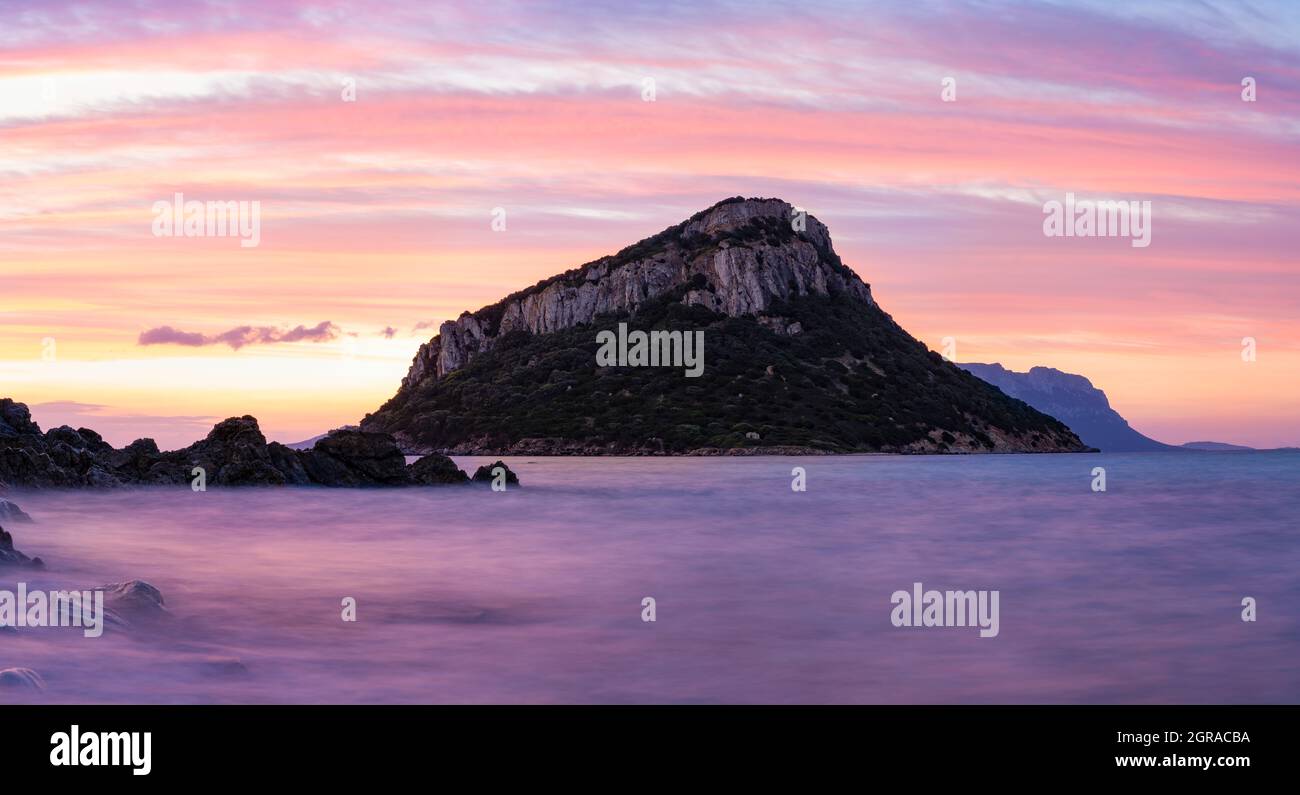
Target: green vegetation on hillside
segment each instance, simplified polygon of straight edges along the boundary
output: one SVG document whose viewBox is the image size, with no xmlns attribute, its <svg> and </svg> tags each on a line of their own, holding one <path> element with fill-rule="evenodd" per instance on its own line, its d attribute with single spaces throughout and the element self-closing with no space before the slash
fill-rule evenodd
<svg viewBox="0 0 1300 795">
<path fill-rule="evenodd" d="M 442 449 L 472 443 L 503 448 L 523 438 L 555 438 L 632 449 L 659 449 L 675 454 L 704 447 L 802 446 L 837 452 L 901 450 L 939 430 L 938 450 L 945 450 L 961 433 L 992 450 L 990 427 L 1065 447 L 1079 447 L 1078 439 L 1063 424 L 1006 395 L 927 350 L 879 309 L 844 296 L 806 296 L 769 308 L 767 314 L 802 324 L 802 333 L 781 336 L 751 317 L 734 318 L 680 303 L 684 293 L 694 285 L 684 285 L 641 306 L 632 317 L 601 317 L 592 323 L 545 335 L 511 332 L 459 370 L 404 389 L 367 420 L 367 427 L 403 433 L 415 444 Z M 616 329 L 621 319 L 632 329 L 704 331 L 704 373 L 698 378 L 686 378 L 681 367 L 596 367 L 597 332 Z M 757 224 L 749 234 L 778 236 L 788 225 L 778 224 L 769 229 Z"/>
</svg>

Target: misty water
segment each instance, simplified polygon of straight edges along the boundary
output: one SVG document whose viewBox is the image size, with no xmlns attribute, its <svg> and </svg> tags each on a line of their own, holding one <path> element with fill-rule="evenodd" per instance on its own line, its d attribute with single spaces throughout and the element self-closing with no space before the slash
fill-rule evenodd
<svg viewBox="0 0 1300 795">
<path fill-rule="evenodd" d="M 1184 454 L 937 457 L 681 458 L 508 458 L 524 486 L 496 494 L 484 486 L 385 490 L 275 489 L 147 489 L 9 492 L 36 522 L 7 524 L 18 549 L 47 561 L 45 572 L 0 568 L 0 588 L 80 588 L 141 578 L 162 590 L 169 618 L 89 639 L 76 629 L 32 628 L 0 631 L 0 668 L 31 667 L 45 679 L 45 692 L 3 689 L 0 700 L 34 702 L 1088 702 L 1300 702 L 1300 454 Z M 890 624 L 891 594 L 920 582 L 928 589 L 1000 590 L 1000 634 L 982 639 L 977 628 L 899 628 Z M 1258 622 L 1242 622 L 1242 597 L 1258 600 Z M 791 491 L 793 466 L 807 469 L 807 492 Z M 357 622 L 341 621 L 343 597 L 357 599 Z M 1107 470 L 1107 492 L 1091 491 L 1095 465 Z M 657 599 L 656 622 L 642 622 L 642 598 Z M 457 458 L 463 469 L 486 459 Z"/>
</svg>

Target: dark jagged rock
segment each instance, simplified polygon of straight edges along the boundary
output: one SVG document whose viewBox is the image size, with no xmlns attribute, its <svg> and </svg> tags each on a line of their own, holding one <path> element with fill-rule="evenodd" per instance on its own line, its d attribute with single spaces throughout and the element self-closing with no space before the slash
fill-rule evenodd
<svg viewBox="0 0 1300 795">
<path fill-rule="evenodd" d="M 12 535 L 0 527 L 0 565 L 8 565 L 43 568 L 45 563 L 39 558 L 30 558 L 14 548 Z"/>
<path fill-rule="evenodd" d="M 226 419 L 217 424 L 204 440 L 171 455 L 178 456 L 205 470 L 208 485 L 285 485 L 285 475 L 273 465 L 267 442 L 259 427 L 256 419 L 250 416 Z"/>
<path fill-rule="evenodd" d="M 0 404 L 0 483 L 30 487 L 114 487 L 128 485 L 188 485 L 194 481 L 196 468 L 201 469 L 207 486 L 314 486 L 345 487 L 406 486 L 468 482 L 468 477 L 447 457 L 435 454 L 408 466 L 394 438 L 388 434 L 341 428 L 321 438 L 310 450 L 297 450 L 265 439 L 255 418 L 246 415 L 218 422 L 206 438 L 178 451 L 162 452 L 152 439 L 140 439 L 121 449 L 113 449 L 94 431 L 63 426 L 42 434 L 24 405 L 5 398 Z M 12 503 L 0 502 L 0 517 L 8 516 Z"/>
<path fill-rule="evenodd" d="M 314 447 L 316 443 L 336 431 L 349 430 L 360 430 L 359 426 L 355 425 L 345 425 L 327 432 L 302 441 L 284 444 L 287 447 L 296 450 L 308 450 Z"/>
<path fill-rule="evenodd" d="M 658 234 L 442 324 L 437 336 L 421 347 L 395 396 L 361 422 L 362 429 L 392 433 L 405 452 L 490 455 L 656 455 L 770 451 L 939 453 L 1082 451 L 1088 449 L 1067 426 L 954 366 L 906 332 L 876 302 L 868 285 L 839 259 L 825 225 L 781 200 L 733 198 L 723 201 Z M 704 340 L 701 368 L 620 366 L 601 360 L 602 338 L 624 340 L 626 331 Z"/>
<path fill-rule="evenodd" d="M 164 481 L 168 480 L 161 472 L 155 473 L 151 470 L 160 463 L 161 454 L 154 440 L 146 438 L 136 440 L 122 449 L 113 451 L 106 456 L 108 469 L 116 470 L 124 480 L 136 480 L 153 482 L 160 477 Z M 112 477 L 106 469 L 105 475 Z"/>
<path fill-rule="evenodd" d="M 405 463 L 405 458 L 392 436 L 386 434 L 347 430 L 340 430 L 331 433 L 309 450 L 299 452 L 305 469 L 314 482 L 342 486 L 381 485 L 397 486 L 410 484 L 414 481 Z"/>
<path fill-rule="evenodd" d="M 438 454 L 432 454 L 423 457 L 411 465 L 411 473 L 416 482 L 423 485 L 464 483 L 470 479 L 465 472 L 457 467 L 450 457 Z"/>
<path fill-rule="evenodd" d="M 284 475 L 285 484 L 297 486 L 312 485 L 313 481 L 303 462 L 304 458 L 299 451 L 276 442 L 268 443 L 268 454 L 272 465 Z"/>
<path fill-rule="evenodd" d="M 43 439 L 39 435 L 25 434 L 0 437 L 0 482 L 10 485 L 65 486 L 79 485 L 79 479 L 76 474 L 61 466 L 50 456 Z"/>
<path fill-rule="evenodd" d="M 484 482 L 491 483 L 495 477 L 492 471 L 498 467 L 504 468 L 505 472 L 506 482 L 510 484 L 518 484 L 518 476 L 502 461 L 499 460 L 491 464 L 480 466 L 476 471 L 472 479 L 475 482 Z"/>
<path fill-rule="evenodd" d="M 40 435 L 40 430 L 37 424 L 32 420 L 28 407 L 24 404 L 16 402 L 9 398 L 2 398 L 0 402 L 0 436 Z"/>
</svg>

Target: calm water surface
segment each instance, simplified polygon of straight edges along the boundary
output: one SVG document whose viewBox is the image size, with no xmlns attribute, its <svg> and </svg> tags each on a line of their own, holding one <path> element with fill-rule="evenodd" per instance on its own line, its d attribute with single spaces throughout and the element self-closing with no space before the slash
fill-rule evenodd
<svg viewBox="0 0 1300 795">
<path fill-rule="evenodd" d="M 162 625 L 83 638 L 79 630 L 33 629 L 0 632 L 0 667 L 29 667 L 43 675 L 49 689 L 33 696 L 6 688 L 0 700 L 52 702 L 958 702 L 1300 702 L 1300 454 L 1191 454 L 669 459 L 507 458 L 525 485 L 500 494 L 481 487 L 394 490 L 250 489 L 10 492 L 36 523 L 9 525 L 19 549 L 50 564 L 41 574 L 0 568 L 0 587 L 79 588 L 139 578 L 160 588 L 173 617 Z M 982 640 L 974 628 L 894 628 L 889 596 L 917 581 L 936 589 L 999 589 L 1000 635 Z M 807 468 L 808 492 L 791 492 L 791 466 Z M 1258 600 L 1258 622 L 1240 621 L 1242 597 Z M 1091 492 L 1091 469 L 1107 468 L 1108 492 Z M 342 598 L 358 600 L 358 622 L 340 621 Z M 640 621 L 644 596 L 657 599 L 657 622 Z M 470 470 L 487 459 L 457 458 Z"/>
</svg>

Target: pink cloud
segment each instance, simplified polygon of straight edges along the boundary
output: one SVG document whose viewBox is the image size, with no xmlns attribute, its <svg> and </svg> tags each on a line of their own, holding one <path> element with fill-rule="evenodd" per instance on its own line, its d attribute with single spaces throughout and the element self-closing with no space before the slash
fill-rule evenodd
<svg viewBox="0 0 1300 795">
<path fill-rule="evenodd" d="M 223 344 L 237 350 L 247 345 L 303 342 L 322 342 L 336 339 L 339 334 L 339 328 L 329 321 L 324 321 L 311 328 L 300 325 L 288 330 L 265 327 L 242 326 L 214 335 L 181 331 L 170 326 L 161 326 L 147 330 L 139 335 L 138 344 L 142 346 L 172 344 L 190 347 L 199 347 Z"/>
</svg>

